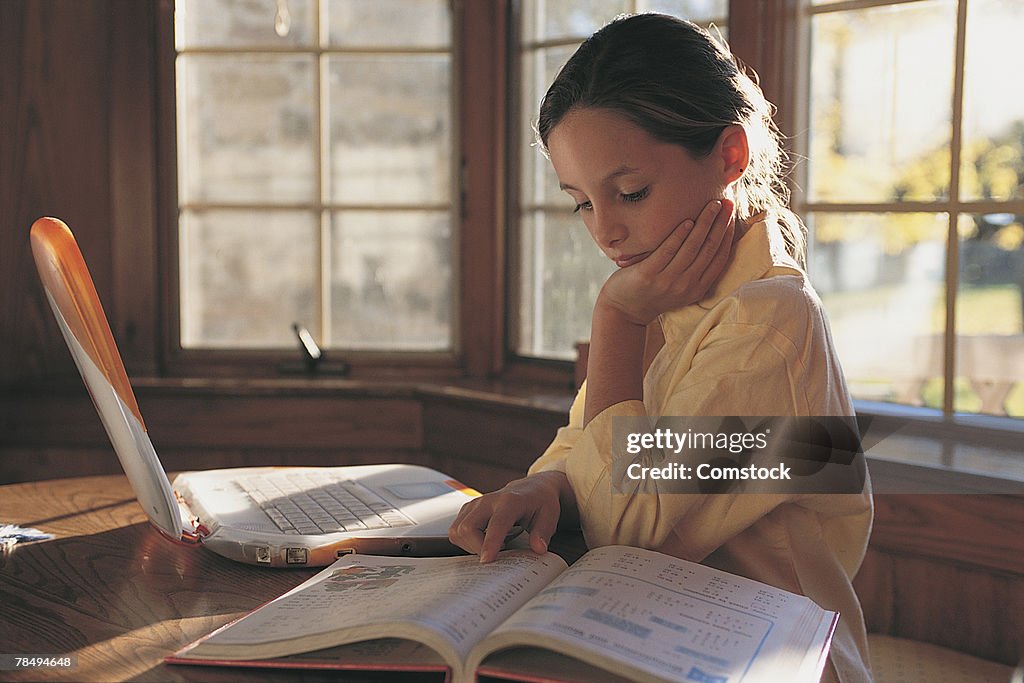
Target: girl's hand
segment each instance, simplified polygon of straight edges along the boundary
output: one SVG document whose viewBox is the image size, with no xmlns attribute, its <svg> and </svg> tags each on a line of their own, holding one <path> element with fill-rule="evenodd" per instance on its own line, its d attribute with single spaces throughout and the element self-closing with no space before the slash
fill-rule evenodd
<svg viewBox="0 0 1024 683">
<path fill-rule="evenodd" d="M 549 541 L 557 527 L 563 502 L 575 508 L 575 499 L 565 473 L 551 471 L 538 473 L 511 482 L 498 491 L 486 494 L 465 504 L 448 530 L 451 542 L 469 552 L 478 554 L 482 564 L 493 561 L 500 550 L 507 536 L 517 524 L 529 533 L 530 548 L 539 555 L 546 552 Z"/>
<path fill-rule="evenodd" d="M 640 262 L 617 271 L 610 276 L 600 292 L 597 303 L 618 310 L 631 322 L 645 326 L 662 313 L 689 305 L 702 299 L 725 270 L 732 252 L 735 229 L 732 201 L 726 199 L 709 201 L 695 222 L 688 219 L 679 224 L 647 258 Z"/>
</svg>

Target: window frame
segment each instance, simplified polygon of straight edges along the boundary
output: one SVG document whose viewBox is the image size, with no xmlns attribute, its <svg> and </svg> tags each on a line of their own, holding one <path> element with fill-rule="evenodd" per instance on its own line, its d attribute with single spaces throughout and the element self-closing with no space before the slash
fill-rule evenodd
<svg viewBox="0 0 1024 683">
<path fill-rule="evenodd" d="M 452 32 L 452 133 L 453 181 L 451 202 L 453 221 L 453 280 L 452 349 L 443 351 L 329 350 L 324 356 L 347 363 L 354 377 L 450 378 L 464 375 L 489 376 L 503 368 L 504 310 L 504 226 L 501 219 L 504 191 L 504 102 L 505 64 L 506 0 L 491 3 L 451 0 Z M 191 349 L 181 345 L 178 215 L 177 145 L 175 69 L 174 0 L 159 0 L 156 16 L 155 80 L 156 84 L 156 269 L 159 275 L 156 365 L 162 373 L 174 376 L 274 376 L 292 373 L 299 355 L 286 349 Z"/>
<path fill-rule="evenodd" d="M 856 210 L 949 213 L 949 222 L 946 235 L 945 294 L 946 316 L 944 342 L 943 409 L 937 410 L 907 404 L 854 399 L 858 415 L 898 424 L 901 431 L 939 439 L 943 442 L 943 464 L 955 468 L 955 444 L 968 444 L 1011 451 L 1019 449 L 1020 438 L 1024 433 L 1024 420 L 1017 418 L 956 412 L 952 410 L 955 348 L 955 318 L 956 278 L 959 241 L 956 237 L 956 216 L 987 207 L 990 203 L 958 200 L 958 189 L 951 176 L 949 199 L 932 202 L 857 204 L 809 202 L 803 190 L 807 185 L 807 163 L 800 163 L 791 180 L 793 210 L 803 217 L 809 212 L 838 212 Z M 785 138 L 787 149 L 797 160 L 807 159 L 810 74 L 810 35 L 812 14 L 916 2 L 922 0 L 844 0 L 810 8 L 809 0 L 764 0 L 760 2 L 730 0 L 730 38 L 736 55 L 759 74 L 765 95 L 778 106 L 776 121 Z M 964 58 L 966 42 L 966 0 L 958 0 L 953 95 L 954 136 L 951 140 L 950 171 L 958 176 L 964 85 Z M 1024 210 L 1024 202 L 999 202 L 1000 208 L 1017 207 Z"/>
<path fill-rule="evenodd" d="M 950 165 L 950 186 L 947 198 L 930 201 L 847 202 L 810 201 L 807 196 L 808 163 L 800 163 L 795 174 L 792 203 L 793 210 L 804 219 L 811 213 L 908 213 L 921 212 L 947 215 L 944 291 L 945 317 L 943 336 L 943 406 L 937 409 L 894 403 L 860 400 L 855 401 L 858 409 L 878 415 L 903 417 L 919 425 L 944 425 L 963 429 L 977 437 L 1008 435 L 1015 438 L 1024 433 L 1024 419 L 1005 416 L 957 412 L 955 408 L 957 309 L 960 240 L 957 228 L 960 215 L 997 210 L 1014 210 L 1024 214 L 1024 200 L 960 200 L 960 186 L 968 0 L 957 0 L 951 114 Z M 785 80 L 793 85 L 785 101 L 790 118 L 788 131 L 802 131 L 793 138 L 793 151 L 798 159 L 808 159 L 809 129 L 811 23 L 815 16 L 839 12 L 918 3 L 923 0 L 843 0 L 829 4 L 813 5 L 807 0 L 782 0 L 791 4 L 787 12 L 795 39 L 790 43 L 797 52 L 786 55 L 790 73 Z M 809 238 L 809 248 L 813 250 L 813 238 Z"/>
</svg>

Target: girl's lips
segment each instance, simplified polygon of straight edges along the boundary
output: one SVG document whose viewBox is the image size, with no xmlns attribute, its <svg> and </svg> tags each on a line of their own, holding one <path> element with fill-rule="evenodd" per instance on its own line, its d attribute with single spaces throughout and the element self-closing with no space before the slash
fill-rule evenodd
<svg viewBox="0 0 1024 683">
<path fill-rule="evenodd" d="M 613 259 L 614 263 L 620 268 L 624 268 L 639 262 L 646 258 L 650 252 L 645 252 L 631 256 Z"/>
</svg>

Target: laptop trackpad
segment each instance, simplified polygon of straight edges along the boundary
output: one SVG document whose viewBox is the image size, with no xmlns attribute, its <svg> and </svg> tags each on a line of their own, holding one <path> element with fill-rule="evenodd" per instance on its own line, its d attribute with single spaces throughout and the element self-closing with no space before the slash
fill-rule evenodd
<svg viewBox="0 0 1024 683">
<path fill-rule="evenodd" d="M 389 485 L 382 487 L 396 498 L 407 500 L 415 500 L 426 499 L 441 496 L 453 492 L 452 488 L 444 483 L 434 481 L 422 482 Z"/>
</svg>

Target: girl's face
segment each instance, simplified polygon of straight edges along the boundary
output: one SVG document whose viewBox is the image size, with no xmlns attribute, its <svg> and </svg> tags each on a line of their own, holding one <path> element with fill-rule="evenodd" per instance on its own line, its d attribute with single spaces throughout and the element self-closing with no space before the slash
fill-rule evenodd
<svg viewBox="0 0 1024 683">
<path fill-rule="evenodd" d="M 695 160 L 682 146 L 660 142 L 619 114 L 602 108 L 578 108 L 570 111 L 549 133 L 547 148 L 562 189 L 573 198 L 587 228 L 598 247 L 621 268 L 643 261 L 683 220 L 697 218 L 707 202 L 722 197 L 727 185 L 715 152 L 703 160 Z"/>
</svg>

